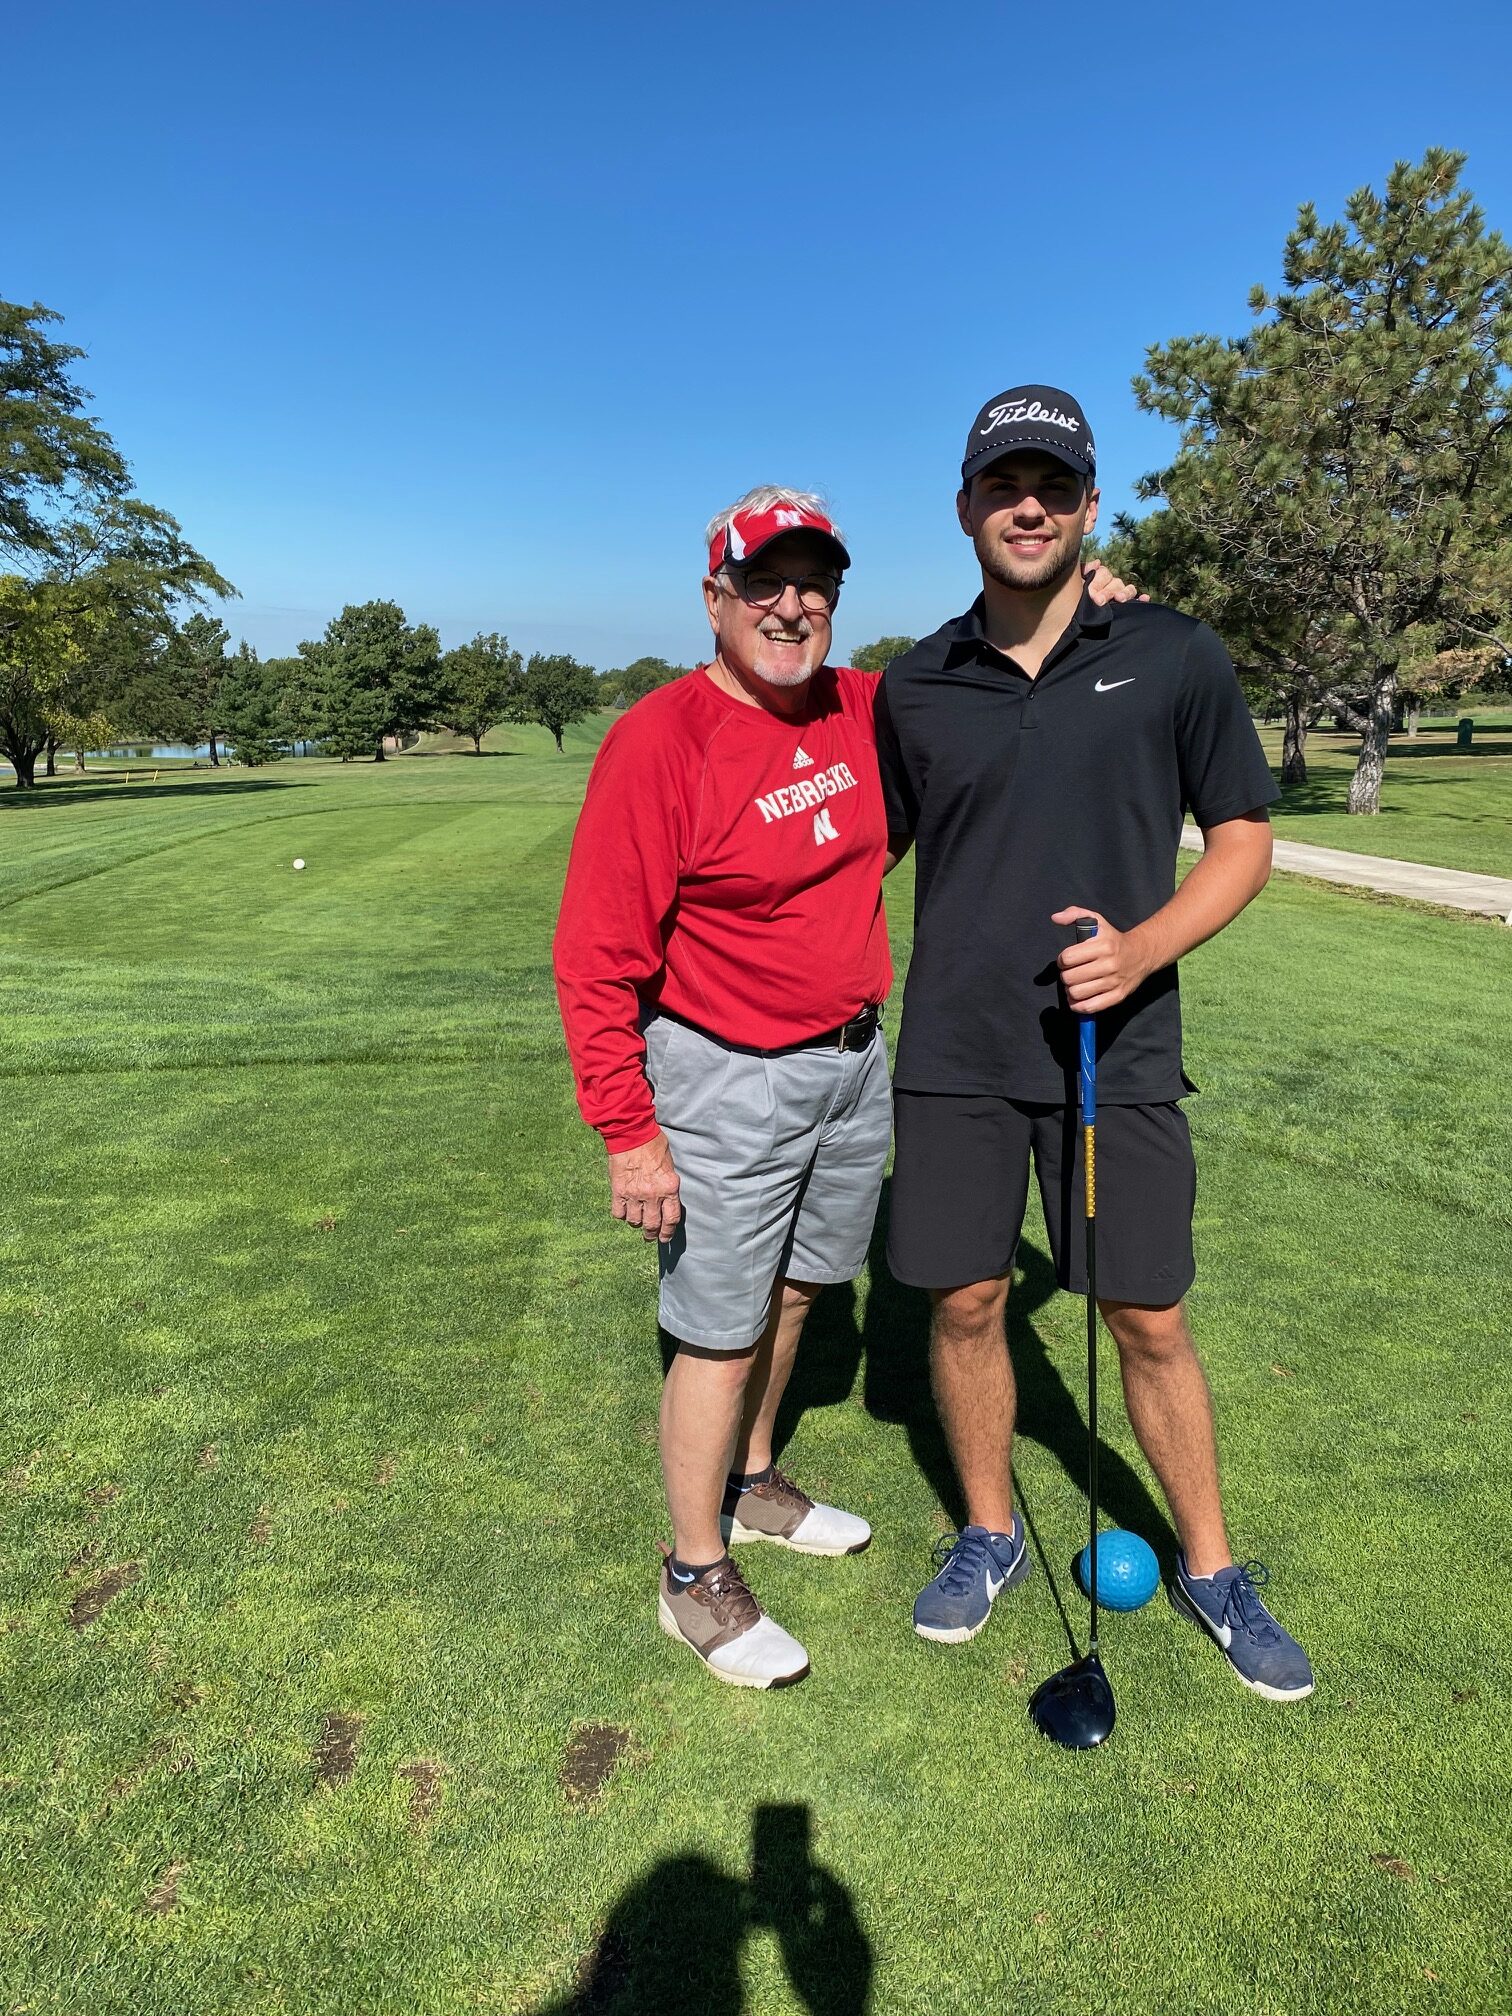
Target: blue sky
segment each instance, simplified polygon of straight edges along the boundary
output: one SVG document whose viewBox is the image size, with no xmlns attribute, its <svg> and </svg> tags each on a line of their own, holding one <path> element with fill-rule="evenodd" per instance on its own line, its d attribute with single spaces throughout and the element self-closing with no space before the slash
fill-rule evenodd
<svg viewBox="0 0 1512 2016">
<path fill-rule="evenodd" d="M 607 667 L 648 651 L 684 662 L 703 654 L 700 529 L 710 514 L 756 481 L 788 481 L 829 493 L 856 560 L 836 623 L 839 644 L 932 628 L 971 598 L 974 575 L 951 506 L 964 430 L 983 399 L 1017 381 L 1061 383 L 1082 399 L 1097 435 L 1106 511 L 1168 450 L 1170 430 L 1136 411 L 1128 385 L 1148 344 L 1197 329 L 1238 333 L 1252 283 L 1276 281 L 1282 242 L 1304 198 L 1337 215 L 1349 191 L 1435 143 L 1461 148 L 1489 220 L 1512 235 L 1511 14 L 1506 5 L 1030 8 L 978 5 L 640 6 L 153 4 L 13 11 L 5 33 L 12 200 L 0 219 L 0 294 L 62 310 L 100 416 L 132 461 L 142 495 L 169 509 L 243 593 L 226 617 L 265 654 L 291 649 L 347 601 L 390 596 L 455 644 L 482 627 Z"/>
</svg>

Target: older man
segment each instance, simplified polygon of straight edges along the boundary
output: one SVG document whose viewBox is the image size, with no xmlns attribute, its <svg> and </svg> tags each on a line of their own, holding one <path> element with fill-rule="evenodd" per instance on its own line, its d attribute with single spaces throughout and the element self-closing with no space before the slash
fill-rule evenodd
<svg viewBox="0 0 1512 2016">
<path fill-rule="evenodd" d="M 636 703 L 604 738 L 574 841 L 555 944 L 559 998 L 582 1111 L 606 1142 L 613 1212 L 659 1244 L 661 1323 L 677 1342 L 661 1405 L 661 1453 L 675 1542 L 661 1569 L 659 1622 L 727 1683 L 764 1688 L 791 1682 L 809 1671 L 806 1650 L 760 1609 L 726 1545 L 761 1540 L 819 1555 L 853 1554 L 871 1539 L 865 1520 L 813 1501 L 773 1464 L 772 1431 L 806 1314 L 821 1285 L 853 1279 L 867 1252 L 889 1143 L 891 1098 L 877 1020 L 892 977 L 880 894 L 886 826 L 875 757 L 872 676 L 824 665 L 848 550 L 819 498 L 801 491 L 755 489 L 709 524 L 705 602 L 716 650 L 711 662 Z"/>
</svg>

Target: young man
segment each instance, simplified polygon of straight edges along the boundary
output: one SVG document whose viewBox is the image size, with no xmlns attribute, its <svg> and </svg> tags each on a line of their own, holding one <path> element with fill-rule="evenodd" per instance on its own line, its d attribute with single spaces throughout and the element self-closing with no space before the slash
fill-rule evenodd
<svg viewBox="0 0 1512 2016">
<path fill-rule="evenodd" d="M 1233 1564 L 1220 1500 L 1212 1407 L 1181 1304 L 1196 1271 L 1190 1241 L 1196 1174 L 1181 1099 L 1193 1089 L 1182 1071 L 1176 961 L 1229 923 L 1267 882 L 1272 844 L 1265 807 L 1277 795 L 1229 659 L 1211 630 L 1165 607 L 1133 602 L 1098 608 L 1084 592 L 1079 551 L 1098 514 L 1093 440 L 1078 402 L 1055 388 L 1023 385 L 988 403 L 969 432 L 956 511 L 981 565 L 982 593 L 971 609 L 894 662 L 883 677 L 877 734 L 892 855 L 918 846 L 916 933 L 894 1073 L 897 1141 L 888 1257 L 896 1278 L 932 1292 L 931 1377 L 968 1509 L 968 1522 L 915 1605 L 915 1629 L 930 1639 L 961 1643 L 983 1628 L 995 1597 L 1031 1570 L 1009 1475 L 1016 1396 L 1003 1319 L 1033 1156 L 1060 1285 L 1085 1294 L 1084 1239 L 1074 1094 L 1077 1014 L 1097 1016 L 1099 1060 L 1099 1306 L 1118 1347 L 1129 1420 L 1164 1490 L 1183 1549 L 1171 1601 L 1218 1642 L 1240 1680 L 1269 1699 L 1295 1700 L 1313 1688 L 1307 1656 L 1261 1603 L 1259 1564 Z M 1176 890 L 1177 848 L 1186 808 L 1204 832 L 1207 851 Z M 1092 915 L 1096 937 L 1070 944 L 1075 919 Z"/>
<path fill-rule="evenodd" d="M 661 1453 L 675 1544 L 661 1571 L 659 1622 L 725 1682 L 763 1688 L 790 1683 L 809 1671 L 805 1649 L 758 1607 L 726 1543 L 763 1540 L 822 1556 L 855 1553 L 871 1539 L 865 1520 L 813 1501 L 772 1464 L 772 1430 L 807 1312 L 821 1285 L 853 1279 L 866 1256 L 889 1144 L 891 1103 L 878 1013 L 892 980 L 880 891 L 886 830 L 874 751 L 874 677 L 824 665 L 848 552 L 819 498 L 771 487 L 750 492 L 709 524 L 704 600 L 717 651 L 710 663 L 638 701 L 609 732 L 596 759 L 576 833 L 554 948 L 560 1003 L 582 1111 L 606 1142 L 613 1212 L 660 1244 L 660 1320 L 677 1342 L 661 1408 Z"/>
</svg>

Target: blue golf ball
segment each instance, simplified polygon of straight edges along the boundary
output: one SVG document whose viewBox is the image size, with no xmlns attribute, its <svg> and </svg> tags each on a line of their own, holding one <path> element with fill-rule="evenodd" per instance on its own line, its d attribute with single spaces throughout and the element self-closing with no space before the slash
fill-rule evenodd
<svg viewBox="0 0 1512 2016">
<path fill-rule="evenodd" d="M 1149 1602 L 1159 1586 L 1159 1567 L 1155 1553 L 1146 1541 L 1127 1530 L 1115 1529 L 1098 1535 L 1098 1603 L 1107 1609 L 1120 1612 L 1136 1610 Z M 1090 1543 L 1078 1556 L 1077 1571 L 1084 1592 L 1091 1594 Z"/>
</svg>

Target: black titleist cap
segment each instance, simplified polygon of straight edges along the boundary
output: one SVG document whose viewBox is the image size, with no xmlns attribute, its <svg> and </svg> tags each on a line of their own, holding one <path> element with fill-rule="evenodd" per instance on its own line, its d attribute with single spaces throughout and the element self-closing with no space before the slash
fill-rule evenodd
<svg viewBox="0 0 1512 2016">
<path fill-rule="evenodd" d="M 961 471 L 962 483 L 1008 453 L 1027 448 L 1040 449 L 1057 457 L 1083 476 L 1095 481 L 1096 467 L 1095 447 L 1086 418 L 1078 402 L 1066 392 L 1042 385 L 1025 385 L 1006 391 L 987 403 L 970 427 Z"/>
</svg>

